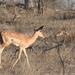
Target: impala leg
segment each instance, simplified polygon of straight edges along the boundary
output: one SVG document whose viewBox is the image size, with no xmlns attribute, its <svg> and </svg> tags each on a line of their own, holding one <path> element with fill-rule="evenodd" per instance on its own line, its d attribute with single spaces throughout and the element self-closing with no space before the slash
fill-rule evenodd
<svg viewBox="0 0 75 75">
<path fill-rule="evenodd" d="M 28 56 L 25 49 L 23 49 L 24 54 L 25 54 L 28 66 L 30 67 L 29 60 L 28 61 Z"/>
<path fill-rule="evenodd" d="M 0 45 L 0 68 L 2 68 L 1 61 L 1 56 L 3 51 L 6 46 L 5 42 L 4 44 Z"/>
<path fill-rule="evenodd" d="M 19 54 L 17 61 L 16 59 L 16 61 L 13 65 L 13 69 L 14 67 L 19 60 L 21 56 L 22 50 L 21 48 Z"/>
<path fill-rule="evenodd" d="M 0 68 L 2 68 L 1 61 L 1 57 L 3 50 L 4 49 L 0 49 Z"/>
</svg>

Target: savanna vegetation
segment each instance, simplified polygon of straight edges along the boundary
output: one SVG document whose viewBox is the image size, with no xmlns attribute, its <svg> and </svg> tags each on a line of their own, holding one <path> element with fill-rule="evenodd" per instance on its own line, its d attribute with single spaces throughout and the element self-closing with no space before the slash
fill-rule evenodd
<svg viewBox="0 0 75 75">
<path fill-rule="evenodd" d="M 30 10 L 27 6 L 25 9 L 25 5 L 21 4 L 14 4 L 13 6 L 11 2 L 11 6 L 9 3 L 1 3 L 0 8 L 0 31 L 5 30 L 13 30 L 17 32 L 25 34 L 29 36 L 31 36 L 33 35 L 35 26 L 37 27 L 44 26 L 42 33 L 43 33 L 45 37 L 44 39 L 40 38 L 38 38 L 34 44 L 32 44 L 30 48 L 27 48 L 27 53 L 29 57 L 29 61 L 31 66 L 31 68 L 28 67 L 24 53 L 23 52 L 20 59 L 13 69 L 12 70 L 12 66 L 16 60 L 18 56 L 19 52 L 19 48 L 11 44 L 11 45 L 5 48 L 2 54 L 2 64 L 3 68 L 1 69 L 0 70 L 0 75 L 75 75 L 75 10 L 73 9 L 63 9 L 59 8 L 60 4 L 60 3 L 55 2 L 51 2 L 49 5 L 51 6 L 48 6 L 47 2 L 48 3 L 49 3 L 47 0 L 45 4 L 45 0 L 43 0 L 44 2 L 44 6 L 41 6 L 41 3 L 40 5 L 41 7 L 30 8 Z M 64 31 L 70 33 L 70 35 L 68 36 L 59 36 L 61 37 L 56 36 L 57 33 L 61 31 Z M 53 6 L 52 7 L 53 3 L 57 4 L 57 6 Z M 33 47 L 34 49 L 34 50 L 32 49 Z M 36 53 L 34 51 L 35 49 Z M 50 5 L 51 3 L 52 5 Z"/>
</svg>

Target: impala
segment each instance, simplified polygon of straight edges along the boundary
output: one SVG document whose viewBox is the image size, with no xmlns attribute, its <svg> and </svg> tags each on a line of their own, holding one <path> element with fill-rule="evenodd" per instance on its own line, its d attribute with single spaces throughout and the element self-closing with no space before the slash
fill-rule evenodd
<svg viewBox="0 0 75 75">
<path fill-rule="evenodd" d="M 2 68 L 1 61 L 1 56 L 3 51 L 5 47 L 9 46 L 11 44 L 15 44 L 13 45 L 19 46 L 20 49 L 18 58 L 17 59 L 13 65 L 13 67 L 14 67 L 20 58 L 21 56 L 22 51 L 23 51 L 26 57 L 27 63 L 29 67 L 30 67 L 30 66 L 27 53 L 26 52 L 26 48 L 28 47 L 35 42 L 38 37 L 39 36 L 44 38 L 43 33 L 42 35 L 41 29 L 44 27 L 42 26 L 36 29 L 35 30 L 34 35 L 33 33 L 32 37 L 27 36 L 23 34 L 10 30 L 5 30 L 0 33 L 0 34 L 2 38 L 3 42 L 0 46 L 0 68 Z"/>
</svg>

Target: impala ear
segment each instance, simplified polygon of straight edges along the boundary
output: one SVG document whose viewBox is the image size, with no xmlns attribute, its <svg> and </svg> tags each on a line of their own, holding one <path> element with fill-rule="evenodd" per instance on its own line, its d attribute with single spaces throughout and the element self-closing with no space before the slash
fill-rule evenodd
<svg viewBox="0 0 75 75">
<path fill-rule="evenodd" d="M 36 31 L 42 30 L 44 26 L 41 26 L 41 27 L 33 29 Z"/>
</svg>

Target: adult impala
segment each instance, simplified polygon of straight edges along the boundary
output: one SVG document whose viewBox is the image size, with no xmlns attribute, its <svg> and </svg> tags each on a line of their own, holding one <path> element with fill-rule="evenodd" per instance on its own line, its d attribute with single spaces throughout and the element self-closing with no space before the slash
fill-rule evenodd
<svg viewBox="0 0 75 75">
<path fill-rule="evenodd" d="M 30 67 L 30 66 L 27 53 L 26 52 L 26 48 L 28 47 L 35 42 L 38 37 L 39 36 L 44 38 L 43 33 L 42 35 L 41 29 L 44 27 L 42 26 L 37 29 L 35 29 L 35 31 L 33 35 L 31 36 L 33 37 L 29 37 L 23 34 L 10 30 L 5 30 L 0 33 L 2 38 L 3 42 L 0 46 L 0 68 L 2 68 L 1 63 L 1 56 L 3 51 L 5 47 L 9 46 L 11 44 L 15 44 L 13 45 L 19 46 L 20 50 L 19 55 L 16 61 L 13 65 L 13 67 L 14 67 L 20 58 L 22 51 L 23 51 L 26 57 L 27 63 L 29 67 Z"/>
</svg>

